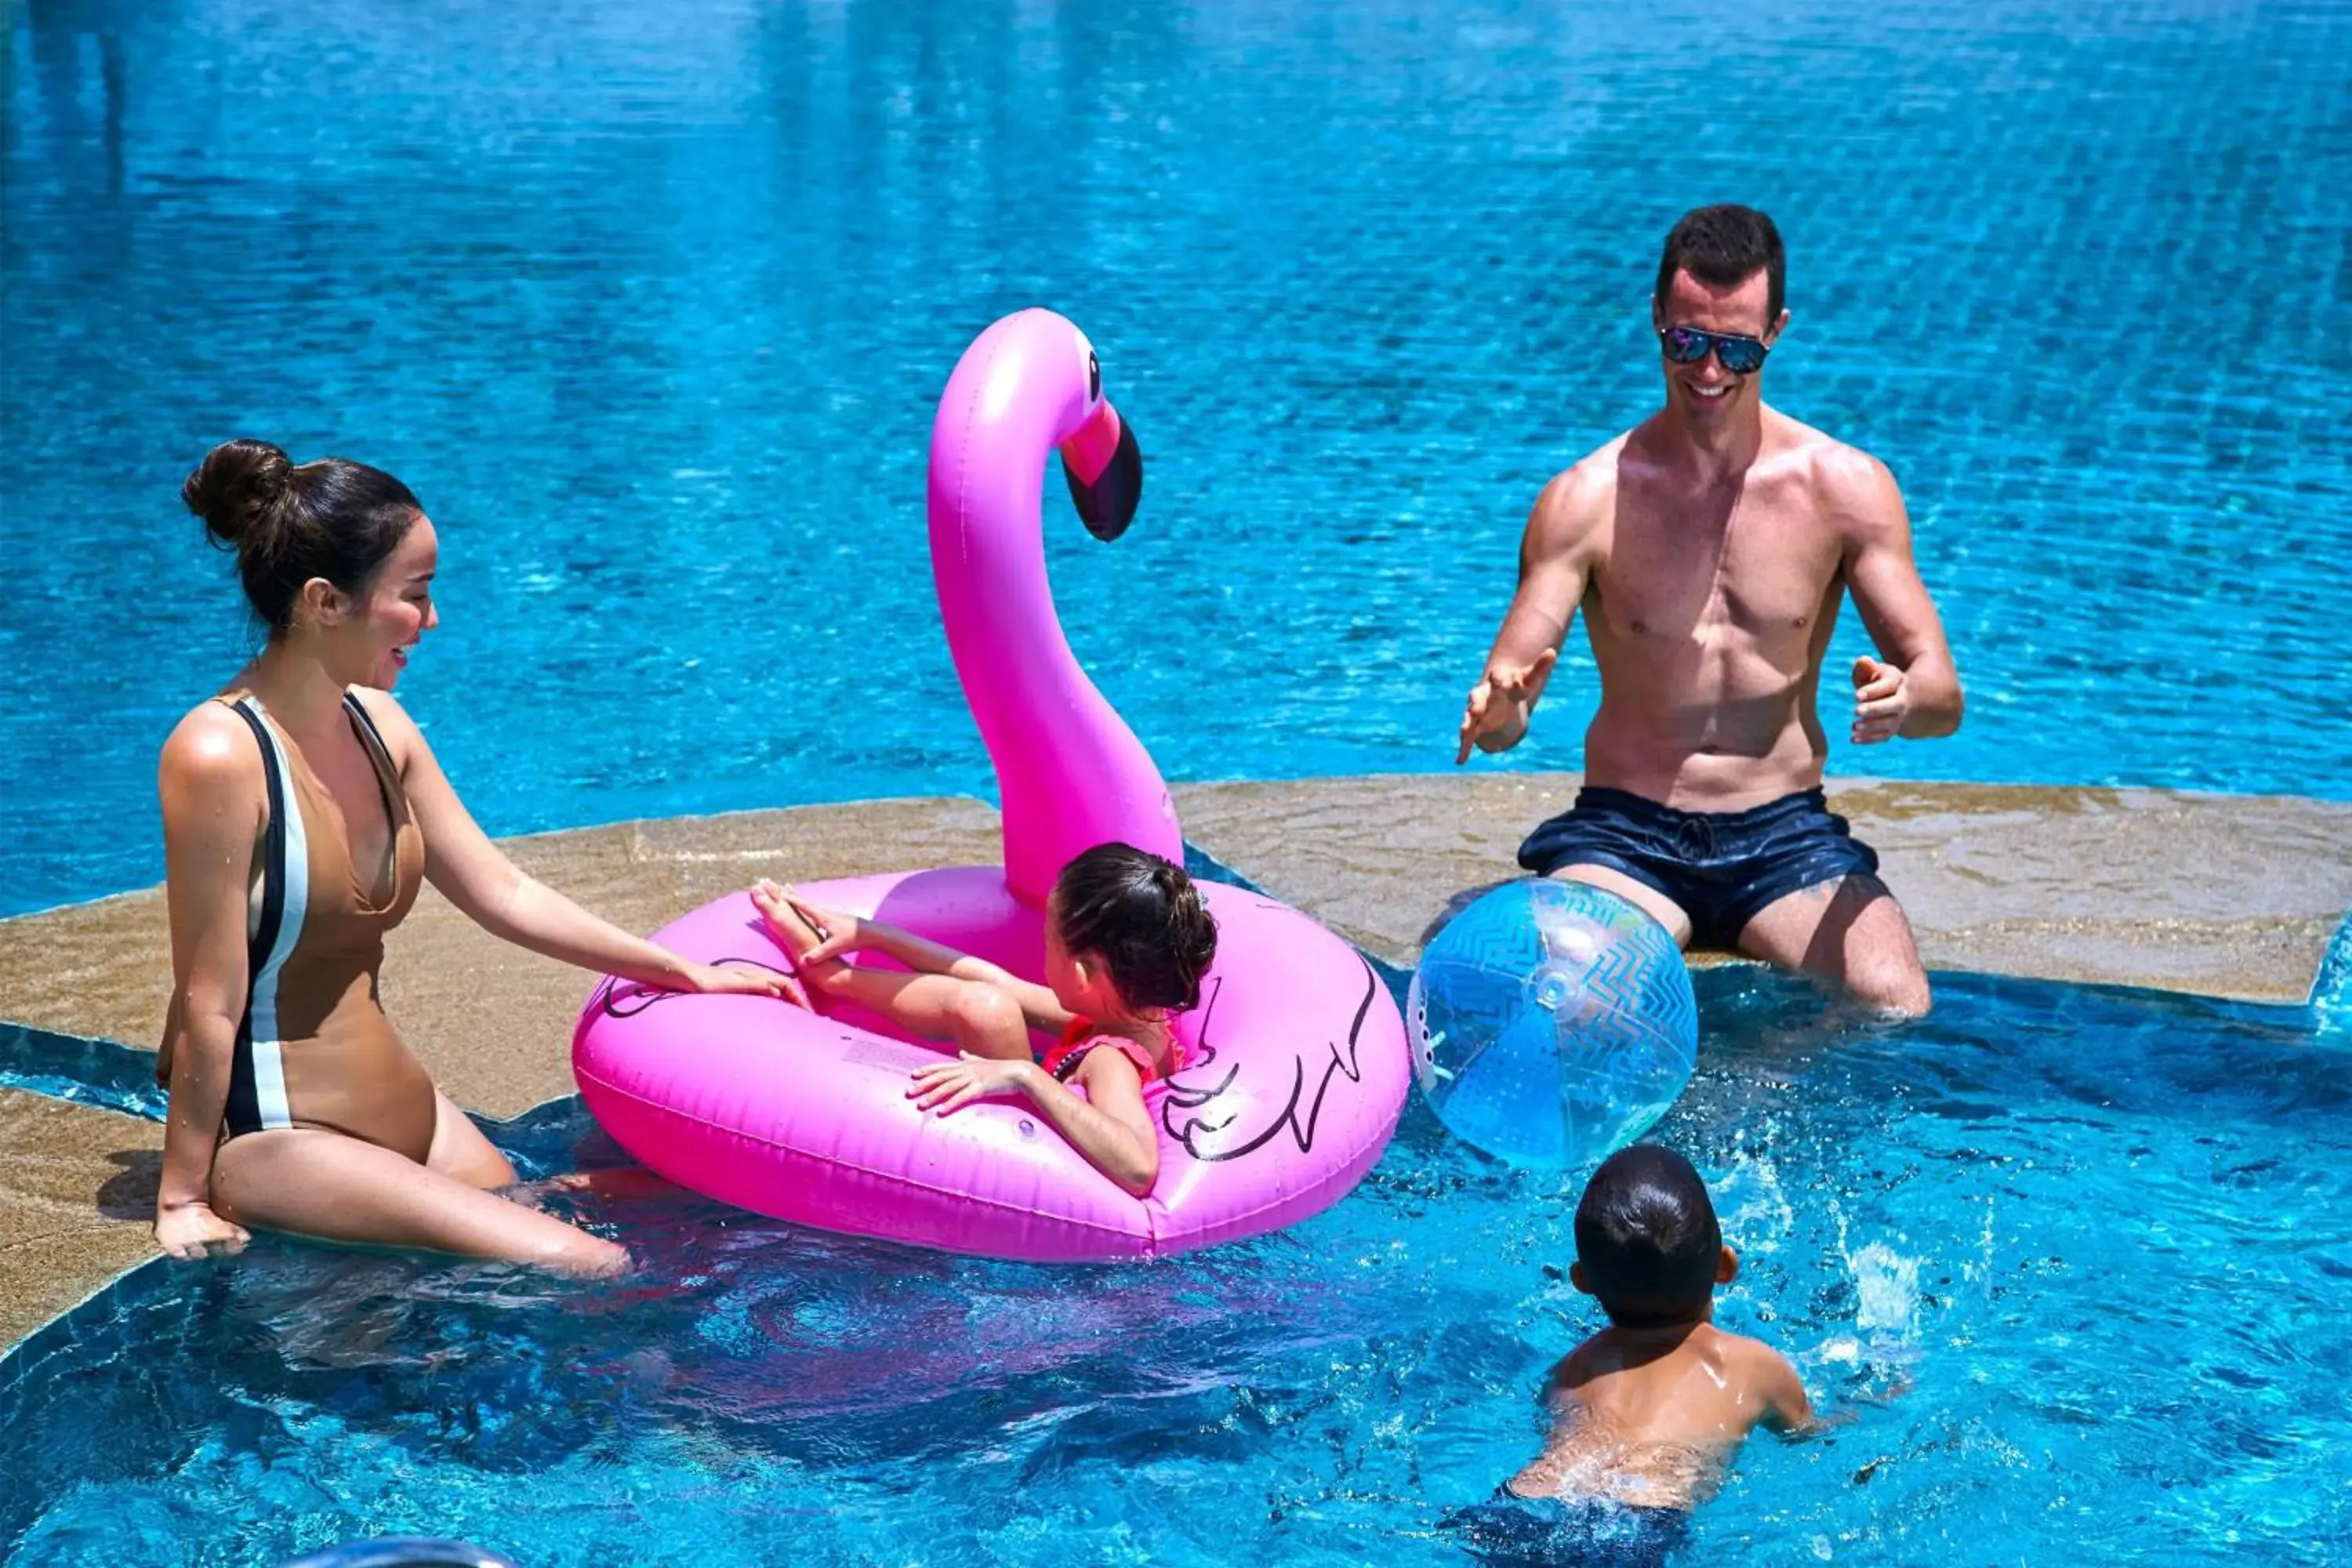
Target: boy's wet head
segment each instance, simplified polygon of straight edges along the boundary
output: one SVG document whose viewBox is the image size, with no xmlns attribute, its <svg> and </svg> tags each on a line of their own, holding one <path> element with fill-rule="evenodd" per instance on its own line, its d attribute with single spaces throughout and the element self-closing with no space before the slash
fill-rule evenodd
<svg viewBox="0 0 2352 1568">
<path fill-rule="evenodd" d="M 1621 1328 L 1658 1327 L 1697 1321 L 1706 1316 L 1725 1256 L 1717 1220 L 1703 1182 L 1687 1159 L 1659 1145 L 1634 1145 L 1612 1155 L 1593 1173 L 1574 1217 L 1580 1286 L 1596 1298 L 1613 1323 Z"/>
</svg>

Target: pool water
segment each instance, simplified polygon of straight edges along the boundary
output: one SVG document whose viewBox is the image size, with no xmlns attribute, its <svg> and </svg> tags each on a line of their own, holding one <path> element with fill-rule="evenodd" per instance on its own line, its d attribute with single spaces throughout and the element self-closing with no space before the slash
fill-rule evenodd
<svg viewBox="0 0 2352 1568">
<path fill-rule="evenodd" d="M 1389 1153 L 1354 1196 L 1294 1231 L 1144 1268 L 1050 1268 L 967 1260 L 798 1230 L 687 1197 L 609 1203 L 584 1212 L 638 1252 L 637 1277 L 600 1289 L 553 1285 L 505 1268 L 376 1257 L 264 1239 L 233 1267 L 143 1268 L 0 1362 L 0 1550 L 11 1562 L 266 1565 L 327 1542 L 400 1531 L 465 1536 L 539 1568 L 767 1562 L 888 1564 L 1463 1563 L 1439 1518 L 1484 1495 L 1537 1447 L 1538 1379 L 1598 1319 L 1566 1283 L 1575 1185 L 1507 1170 L 1454 1142 L 1415 1102 Z M 2342 1297 L 2352 1276 L 2352 1055 L 2306 1011 L 1949 975 L 1929 1020 L 1895 1030 L 1836 1026 L 1804 986 L 1749 970 L 1697 976 L 1706 1029 L 1698 1079 L 1656 1134 L 1693 1154 L 1744 1263 L 1717 1321 L 1786 1350 L 1824 1408 L 1857 1418 L 1811 1441 L 1751 1440 L 1680 1561 L 1798 1564 L 2326 1562 L 2352 1550 L 2352 1408 L 2343 1395 Z M 497 1131 L 528 1169 L 613 1157 L 572 1100 Z"/>
<path fill-rule="evenodd" d="M 1662 233 L 1686 206 L 1737 197 L 1773 211 L 1791 245 L 1791 325 L 1766 383 L 1781 405 L 1884 456 L 1902 480 L 1973 704 L 1956 739 L 1856 751 L 1832 721 L 1832 771 L 1952 779 L 2352 794 L 2343 587 L 2352 568 L 2352 363 L 2327 335 L 2349 302 L 2352 8 L 2321 0 L 2130 0 L 2102 6 L 1676 0 L 1672 5 L 993 3 L 361 4 L 359 0 L 33 0 L 8 9 L 0 104 L 0 914 L 157 881 L 152 760 L 173 719 L 233 673 L 248 644 L 233 581 L 175 501 L 179 480 L 214 441 L 242 433 L 373 460 L 411 480 L 442 528 L 444 620 L 401 688 L 478 816 L 498 833 L 884 794 L 992 789 L 937 626 L 919 518 L 932 405 L 961 347 L 998 313 L 1042 301 L 1084 324 L 1150 462 L 1143 519 L 1114 547 L 1057 520 L 1048 553 L 1075 646 L 1173 778 L 1276 777 L 1448 767 L 1460 705 L 1511 592 L 1517 530 L 1547 476 L 1650 409 L 1659 390 L 1644 303 Z M 1594 692 L 1579 638 L 1532 739 L 1501 766 L 1573 768 Z M 1830 673 L 1864 646 L 1848 615 Z"/>
</svg>

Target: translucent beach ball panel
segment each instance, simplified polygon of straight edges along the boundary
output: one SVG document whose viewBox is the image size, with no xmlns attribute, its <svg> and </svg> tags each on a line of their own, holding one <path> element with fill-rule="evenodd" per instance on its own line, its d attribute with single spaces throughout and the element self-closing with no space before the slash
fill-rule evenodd
<svg viewBox="0 0 2352 1568">
<path fill-rule="evenodd" d="M 1435 1114 L 1457 1137 L 1513 1163 L 1562 1170 L 1586 1165 L 1634 1141 L 1670 1108 L 1693 1075 L 1696 1046 L 1696 1009 L 1685 961 L 1664 927 L 1622 898 L 1583 884 L 1548 879 L 1508 884 L 1480 898 L 1442 930 L 1422 957 L 1407 998 L 1416 1076 Z"/>
</svg>

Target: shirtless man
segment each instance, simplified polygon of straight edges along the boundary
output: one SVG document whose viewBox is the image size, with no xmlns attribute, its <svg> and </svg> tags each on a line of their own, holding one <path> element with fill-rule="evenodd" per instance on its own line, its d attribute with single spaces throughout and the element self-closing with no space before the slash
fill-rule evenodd
<svg viewBox="0 0 2352 1568">
<path fill-rule="evenodd" d="M 1816 694 L 1842 593 L 1849 590 L 1881 657 L 1856 660 L 1852 740 L 1859 745 L 1948 735 L 1961 721 L 1962 695 L 1941 622 L 1915 565 L 1908 520 L 1895 482 L 1881 462 L 1764 405 L 1760 368 L 1785 325 L 1783 247 L 1768 216 L 1728 205 L 1688 213 L 1667 236 L 1652 304 L 1667 388 L 1664 409 L 1552 479 L 1538 500 L 1523 536 L 1518 589 L 1461 722 L 1459 756 L 1507 750 L 1522 738 L 1580 606 L 1601 677 L 1601 705 L 1586 735 L 1585 785 L 1571 810 L 1538 826 L 1518 852 L 1528 871 L 1587 882 L 1627 897 L 1663 921 L 1682 943 L 1748 954 L 1832 980 L 1864 1003 L 1900 1015 L 1924 1015 L 1931 995 L 1906 918 L 1876 873 L 1877 858 L 1822 801 L 1825 740 Z"/>
</svg>

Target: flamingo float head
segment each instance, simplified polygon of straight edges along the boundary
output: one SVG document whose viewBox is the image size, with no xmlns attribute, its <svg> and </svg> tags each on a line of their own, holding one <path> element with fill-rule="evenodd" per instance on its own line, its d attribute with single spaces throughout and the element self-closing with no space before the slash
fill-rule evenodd
<svg viewBox="0 0 2352 1568">
<path fill-rule="evenodd" d="M 1132 431 L 1103 394 L 1099 363 L 1087 337 L 1058 313 L 1030 309 L 999 320 L 971 342 L 951 374 L 935 419 L 928 482 L 929 527 L 937 595 L 959 678 L 997 775 L 1002 797 L 1004 872 L 1015 896 L 1041 905 L 1066 861 L 1097 844 L 1119 839 L 1181 863 L 1182 837 L 1167 787 L 1150 754 L 1079 667 L 1063 634 L 1047 580 L 1043 549 L 1043 474 L 1049 454 L 1060 453 L 1071 498 L 1090 532 L 1109 541 L 1125 531 L 1140 500 L 1143 463 Z M 1139 592 L 1131 616 L 1138 626 L 1151 624 L 1149 599 Z"/>
</svg>

